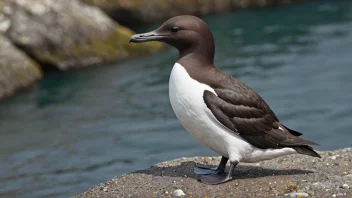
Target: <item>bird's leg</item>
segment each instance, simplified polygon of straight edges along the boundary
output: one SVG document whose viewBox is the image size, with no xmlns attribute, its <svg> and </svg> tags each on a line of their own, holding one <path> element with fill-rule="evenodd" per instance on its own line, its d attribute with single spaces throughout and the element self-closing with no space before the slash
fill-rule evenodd
<svg viewBox="0 0 352 198">
<path fill-rule="evenodd" d="M 228 162 L 228 158 L 224 157 L 222 157 L 220 162 L 217 168 L 211 168 L 207 166 L 201 165 L 195 165 L 194 170 L 194 172 L 198 175 L 206 175 L 217 174 L 221 174 L 225 171 L 227 160 Z"/>
<path fill-rule="evenodd" d="M 210 184 L 213 185 L 222 183 L 233 180 L 232 179 L 232 176 L 234 169 L 239 162 L 237 161 L 235 161 L 230 163 L 230 168 L 228 173 L 226 174 L 207 175 L 204 175 L 199 178 L 199 181 L 206 184 Z"/>
</svg>

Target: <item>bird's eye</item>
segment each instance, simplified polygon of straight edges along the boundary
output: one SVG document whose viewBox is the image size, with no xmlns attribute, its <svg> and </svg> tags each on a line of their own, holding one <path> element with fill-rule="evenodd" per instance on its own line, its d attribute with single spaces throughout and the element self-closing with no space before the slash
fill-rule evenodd
<svg viewBox="0 0 352 198">
<path fill-rule="evenodd" d="M 179 31 L 179 28 L 177 27 L 173 27 L 169 30 L 174 33 L 175 33 Z"/>
</svg>

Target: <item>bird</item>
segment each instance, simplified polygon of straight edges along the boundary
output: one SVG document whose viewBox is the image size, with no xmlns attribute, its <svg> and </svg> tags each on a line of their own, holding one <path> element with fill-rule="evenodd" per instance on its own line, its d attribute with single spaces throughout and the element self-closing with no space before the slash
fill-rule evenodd
<svg viewBox="0 0 352 198">
<path fill-rule="evenodd" d="M 299 137 L 303 134 L 283 125 L 262 97 L 249 87 L 237 79 L 220 71 L 214 64 L 215 44 L 212 33 L 207 24 L 200 18 L 190 15 L 183 15 L 173 17 L 164 22 L 159 28 L 150 32 L 133 35 L 129 41 L 135 43 L 157 41 L 165 43 L 177 49 L 179 53 L 178 58 L 171 71 L 169 82 L 169 97 L 172 108 L 176 116 L 182 125 L 196 140 L 221 156 L 220 162 L 216 169 L 201 165 L 195 165 L 194 172 L 200 176 L 199 181 L 203 183 L 213 185 L 231 181 L 234 170 L 239 162 L 254 163 L 264 160 L 268 160 L 290 154 L 302 154 L 314 157 L 321 157 L 312 147 L 319 144 Z M 225 172 L 226 165 L 229 160 L 230 164 L 229 171 Z"/>
</svg>

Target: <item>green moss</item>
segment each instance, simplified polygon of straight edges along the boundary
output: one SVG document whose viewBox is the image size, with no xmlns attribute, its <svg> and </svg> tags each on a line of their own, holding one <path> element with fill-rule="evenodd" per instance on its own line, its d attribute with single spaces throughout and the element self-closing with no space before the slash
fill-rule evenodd
<svg viewBox="0 0 352 198">
<path fill-rule="evenodd" d="M 67 57 L 68 56 L 63 53 L 57 52 L 44 52 L 40 54 L 38 54 L 36 55 L 39 61 L 42 62 L 46 63 L 57 64 L 62 62 L 66 60 Z"/>
<path fill-rule="evenodd" d="M 73 48 L 73 54 L 76 56 L 93 56 L 102 58 L 106 61 L 113 61 L 115 60 L 133 56 L 147 54 L 155 52 L 161 48 L 161 43 L 154 42 L 146 43 L 141 44 L 137 45 L 133 43 L 129 43 L 129 39 L 134 33 L 130 30 L 119 25 L 111 35 L 104 39 L 100 40 L 96 40 L 85 46 L 77 46 Z"/>
<path fill-rule="evenodd" d="M 299 186 L 295 184 L 289 184 L 287 189 L 289 193 L 290 192 L 294 192 L 298 190 L 299 190 Z"/>
<path fill-rule="evenodd" d="M 103 62 L 110 62 L 128 57 L 140 55 L 149 54 L 158 51 L 162 46 L 162 44 L 157 42 L 151 42 L 139 44 L 129 43 L 129 38 L 135 33 L 130 30 L 122 26 L 118 26 L 108 37 L 101 39 L 96 39 L 85 45 L 71 46 L 71 52 L 45 52 L 37 55 L 40 61 L 49 63 L 55 65 L 59 65 L 60 63 L 64 63 L 71 60 L 82 60 L 86 58 L 95 57 L 101 58 Z"/>
<path fill-rule="evenodd" d="M 42 78 L 43 74 L 42 70 L 41 69 L 41 68 L 38 63 L 33 60 L 29 58 L 28 57 L 29 65 L 33 66 L 32 67 L 34 72 L 35 72 L 37 77 Z"/>
</svg>

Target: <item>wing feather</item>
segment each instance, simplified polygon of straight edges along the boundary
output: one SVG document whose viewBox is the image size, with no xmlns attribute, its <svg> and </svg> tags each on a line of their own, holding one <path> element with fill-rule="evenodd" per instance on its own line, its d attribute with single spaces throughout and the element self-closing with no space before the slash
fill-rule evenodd
<svg viewBox="0 0 352 198">
<path fill-rule="evenodd" d="M 246 88 L 240 92 L 229 89 L 214 89 L 216 94 L 209 91 L 204 91 L 204 100 L 207 106 L 211 111 L 217 120 L 226 127 L 239 135 L 251 144 L 259 148 L 265 149 L 268 148 L 278 148 L 305 145 L 314 143 L 292 135 L 288 129 L 279 123 L 278 119 L 265 102 L 256 94 L 248 88 Z M 247 94 L 242 91 L 248 92 Z"/>
</svg>

